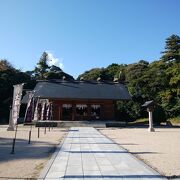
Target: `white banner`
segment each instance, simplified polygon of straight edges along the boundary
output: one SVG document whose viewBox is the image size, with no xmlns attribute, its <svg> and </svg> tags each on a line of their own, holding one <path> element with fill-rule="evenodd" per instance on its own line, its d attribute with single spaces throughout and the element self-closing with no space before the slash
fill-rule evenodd
<svg viewBox="0 0 180 180">
<path fill-rule="evenodd" d="M 39 120 L 38 117 L 38 110 L 39 102 L 39 98 L 37 98 L 37 100 L 35 108 L 34 116 L 33 121 L 38 121 Z"/>
<path fill-rule="evenodd" d="M 46 120 L 47 107 L 48 101 L 49 103 L 48 99 L 41 99 L 42 108 L 41 111 L 41 120 Z"/>
<path fill-rule="evenodd" d="M 9 125 L 8 130 L 14 130 L 15 126 L 17 123 L 17 119 L 19 118 L 19 114 L 21 102 L 22 93 L 23 89 L 23 85 L 25 84 L 20 84 L 12 86 L 14 87 L 13 98 L 12 109 L 11 116 L 9 120 Z"/>
<path fill-rule="evenodd" d="M 33 95 L 34 97 L 33 91 L 27 91 L 26 93 L 28 97 L 28 101 L 26 111 L 25 113 L 24 122 L 31 122 L 32 120 L 33 113 L 32 115 L 33 111 Z"/>
</svg>

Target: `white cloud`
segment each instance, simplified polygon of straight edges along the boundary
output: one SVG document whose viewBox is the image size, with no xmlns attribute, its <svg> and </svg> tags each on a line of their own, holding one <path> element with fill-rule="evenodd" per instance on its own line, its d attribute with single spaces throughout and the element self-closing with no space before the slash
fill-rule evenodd
<svg viewBox="0 0 180 180">
<path fill-rule="evenodd" d="M 51 53 L 48 51 L 46 51 L 48 55 L 47 57 L 48 61 L 48 63 L 50 66 L 54 65 L 61 68 L 62 69 L 64 69 L 63 60 L 63 58 L 58 59 L 60 58 L 55 58 L 52 53 Z"/>
</svg>

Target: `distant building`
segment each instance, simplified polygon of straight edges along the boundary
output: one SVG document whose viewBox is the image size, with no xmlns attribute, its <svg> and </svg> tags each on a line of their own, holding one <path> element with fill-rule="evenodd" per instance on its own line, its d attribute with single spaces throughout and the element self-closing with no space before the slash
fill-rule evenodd
<svg viewBox="0 0 180 180">
<path fill-rule="evenodd" d="M 131 99 L 131 98 L 125 86 L 118 82 L 89 81 L 77 81 L 55 80 L 49 80 L 45 81 L 39 81 L 34 89 L 34 98 L 43 99 L 47 99 L 52 105 L 52 120 L 66 120 L 70 121 L 79 120 L 115 120 L 115 105 L 116 101 L 121 100 L 126 101 Z M 25 101 L 25 97 L 23 101 Z M 41 119 L 43 118 L 38 118 Z"/>
</svg>

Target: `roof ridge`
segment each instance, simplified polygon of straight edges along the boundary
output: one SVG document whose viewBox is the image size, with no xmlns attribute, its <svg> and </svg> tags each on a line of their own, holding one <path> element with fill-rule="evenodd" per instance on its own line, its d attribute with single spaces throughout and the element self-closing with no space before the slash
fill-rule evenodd
<svg viewBox="0 0 180 180">
<path fill-rule="evenodd" d="M 37 80 L 37 82 L 50 82 L 54 83 L 52 82 L 57 83 L 85 83 L 100 84 L 124 84 L 122 82 L 116 81 L 117 82 L 104 80 L 99 81 L 93 80 L 67 80 L 55 79 L 51 79 L 49 80 Z"/>
</svg>

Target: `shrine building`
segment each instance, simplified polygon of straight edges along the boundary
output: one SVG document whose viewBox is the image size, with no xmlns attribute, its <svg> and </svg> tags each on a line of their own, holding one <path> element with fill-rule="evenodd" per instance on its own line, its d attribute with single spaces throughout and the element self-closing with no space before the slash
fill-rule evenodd
<svg viewBox="0 0 180 180">
<path fill-rule="evenodd" d="M 52 105 L 52 119 L 58 121 L 58 120 L 65 121 L 71 121 L 94 120 L 116 120 L 115 113 L 115 107 L 116 101 L 120 100 L 125 101 L 130 100 L 131 98 L 125 86 L 119 82 L 92 81 L 77 81 L 55 80 L 44 80 L 42 81 L 38 81 L 34 89 L 34 97 L 41 99 L 47 99 Z"/>
</svg>

